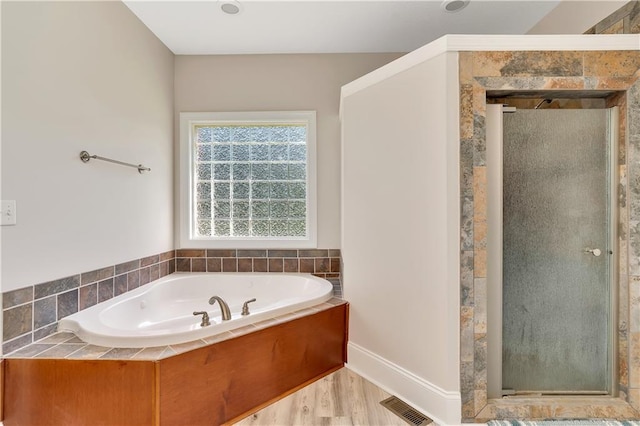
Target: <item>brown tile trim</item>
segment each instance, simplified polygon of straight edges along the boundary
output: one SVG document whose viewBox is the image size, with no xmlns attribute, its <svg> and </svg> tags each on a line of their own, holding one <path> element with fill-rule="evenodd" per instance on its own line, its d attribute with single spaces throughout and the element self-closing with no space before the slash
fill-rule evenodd
<svg viewBox="0 0 640 426">
<path fill-rule="evenodd" d="M 276 257 L 289 258 L 293 258 L 298 257 L 298 251 L 296 250 L 268 250 L 268 257 Z"/>
<path fill-rule="evenodd" d="M 253 259 L 251 258 L 239 258 L 237 268 L 238 266 L 238 272 L 253 272 Z"/>
<path fill-rule="evenodd" d="M 329 255 L 328 250 L 318 249 L 313 249 L 309 250 L 299 250 L 299 252 L 298 257 L 302 258 L 307 257 L 329 257 Z"/>
<path fill-rule="evenodd" d="M 192 258 L 191 261 L 191 270 L 194 272 L 206 272 L 206 258 Z"/>
<path fill-rule="evenodd" d="M 202 249 L 179 249 L 177 250 L 176 251 L 176 258 L 195 257 L 206 257 L 206 250 Z"/>
<path fill-rule="evenodd" d="M 3 309 L 7 309 L 12 307 L 26 303 L 32 302 L 34 298 L 33 296 L 34 290 L 33 286 L 7 292 L 3 294 Z"/>
<path fill-rule="evenodd" d="M 106 300 L 172 273 L 176 271 L 175 251 L 171 250 L 162 253 L 66 277 L 3 293 L 3 353 L 11 352 L 49 335 L 57 330 L 57 321 L 61 318 L 94 305 L 100 301 Z"/>
<path fill-rule="evenodd" d="M 108 267 L 93 271 L 84 273 L 81 274 L 81 285 L 83 285 L 97 281 L 103 280 L 114 276 L 115 266 Z"/>
<path fill-rule="evenodd" d="M 170 260 L 175 258 L 176 251 L 175 250 L 171 250 L 160 254 L 160 261 L 162 262 Z"/>
<path fill-rule="evenodd" d="M 191 272 L 191 259 L 189 258 L 177 258 L 176 261 L 176 271 L 181 272 Z"/>
<path fill-rule="evenodd" d="M 284 265 L 284 272 L 289 273 L 294 273 L 299 272 L 299 263 L 297 258 L 285 258 L 283 259 Z"/>
<path fill-rule="evenodd" d="M 140 259 L 136 259 L 138 260 L 135 260 L 116 265 L 115 268 L 115 274 L 118 275 L 123 273 L 132 271 L 140 268 Z"/>
<path fill-rule="evenodd" d="M 93 284 L 81 287 L 79 294 L 79 309 L 82 310 L 97 304 L 98 296 L 98 287 L 97 283 L 93 283 Z M 121 275 L 125 278 L 126 283 L 126 275 Z"/>
<path fill-rule="evenodd" d="M 253 250 L 233 249 L 206 249 L 206 266 L 199 250 L 183 249 L 176 252 L 177 271 L 184 272 L 262 272 L 309 273 L 326 278 L 341 278 L 341 253 L 339 249 L 310 249 L 306 250 L 284 249 Z M 197 257 L 185 256 L 191 253 L 196 253 Z"/>
<path fill-rule="evenodd" d="M 267 250 L 237 250 L 237 257 L 242 258 L 260 258 L 267 257 Z"/>
<path fill-rule="evenodd" d="M 73 289 L 79 287 L 80 283 L 80 275 L 76 275 L 68 277 L 36 285 L 34 287 L 34 299 L 38 299 Z"/>
<path fill-rule="evenodd" d="M 222 261 L 222 272 L 237 272 L 237 258 L 223 258 Z"/>
<path fill-rule="evenodd" d="M 222 257 L 220 258 L 229 257 L 236 257 L 237 255 L 237 251 L 235 250 L 207 250 L 207 257 Z"/>
<path fill-rule="evenodd" d="M 267 258 L 254 258 L 253 261 L 253 272 L 267 272 L 268 268 Z"/>
<path fill-rule="evenodd" d="M 315 258 L 315 268 L 314 272 L 319 273 L 325 273 L 330 272 L 330 258 L 325 257 L 323 258 Z"/>
<path fill-rule="evenodd" d="M 268 271 L 271 272 L 283 272 L 284 270 L 284 259 L 280 258 L 269 258 L 268 261 Z"/>
<path fill-rule="evenodd" d="M 222 259 L 220 258 L 207 258 L 207 272 L 222 272 Z"/>
<path fill-rule="evenodd" d="M 314 273 L 315 271 L 315 260 L 312 258 L 300 258 L 299 261 L 299 272 L 304 273 Z"/>
<path fill-rule="evenodd" d="M 6 336 L 7 340 L 17 337 L 32 331 L 33 305 L 31 304 L 26 304 L 11 308 L 3 311 L 3 334 Z"/>
<path fill-rule="evenodd" d="M 333 273 L 340 273 L 341 271 L 341 259 L 339 258 L 332 258 L 334 257 L 330 258 L 330 271 Z"/>
<path fill-rule="evenodd" d="M 148 266 L 159 263 L 159 255 L 153 255 L 155 256 L 151 256 L 144 258 L 140 259 L 140 266 L 143 267 Z"/>
</svg>

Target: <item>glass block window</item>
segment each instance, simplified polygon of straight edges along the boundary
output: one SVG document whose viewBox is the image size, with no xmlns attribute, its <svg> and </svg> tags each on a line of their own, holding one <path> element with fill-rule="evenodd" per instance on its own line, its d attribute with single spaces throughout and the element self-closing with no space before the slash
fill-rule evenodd
<svg viewBox="0 0 640 426">
<path fill-rule="evenodd" d="M 181 114 L 181 127 L 187 126 L 189 201 L 189 246 L 193 247 L 193 241 L 244 242 L 243 247 L 259 247 L 253 243 L 269 241 L 268 246 L 274 247 L 274 240 L 281 242 L 289 241 L 291 246 L 307 247 L 315 243 L 315 113 L 295 112 L 291 113 L 219 113 L 205 114 L 209 119 L 203 119 L 203 114 Z"/>
</svg>

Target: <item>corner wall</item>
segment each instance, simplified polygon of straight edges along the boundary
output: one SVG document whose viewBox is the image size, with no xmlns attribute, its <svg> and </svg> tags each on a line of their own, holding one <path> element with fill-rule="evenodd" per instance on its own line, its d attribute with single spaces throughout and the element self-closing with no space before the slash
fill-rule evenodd
<svg viewBox="0 0 640 426">
<path fill-rule="evenodd" d="M 121 2 L 2 2 L 2 200 L 17 200 L 17 225 L 1 227 L 2 279 L 0 289 L 4 292 L 151 255 L 173 249 L 172 199 L 173 55 Z M 134 169 L 95 160 L 84 165 L 77 156 L 82 151 L 150 167 L 152 171 L 141 175 Z"/>
<path fill-rule="evenodd" d="M 342 124 L 343 128 L 342 240 L 344 295 L 351 304 L 350 313 L 348 367 L 406 401 L 441 424 L 459 424 L 461 411 L 458 355 L 459 263 L 459 176 L 457 53 L 443 53 L 359 91 L 343 96 Z"/>
</svg>

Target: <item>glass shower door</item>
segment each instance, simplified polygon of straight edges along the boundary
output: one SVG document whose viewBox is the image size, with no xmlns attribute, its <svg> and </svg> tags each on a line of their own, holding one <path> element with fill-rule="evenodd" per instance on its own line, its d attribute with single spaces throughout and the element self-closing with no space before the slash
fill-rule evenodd
<svg viewBox="0 0 640 426">
<path fill-rule="evenodd" d="M 519 110 L 515 113 L 504 114 L 503 164 L 503 331 L 502 376 L 503 389 L 527 392 L 576 393 L 606 392 L 608 388 L 609 362 L 608 340 L 610 301 L 609 268 L 609 140 L 607 110 L 557 110 Z"/>
</svg>

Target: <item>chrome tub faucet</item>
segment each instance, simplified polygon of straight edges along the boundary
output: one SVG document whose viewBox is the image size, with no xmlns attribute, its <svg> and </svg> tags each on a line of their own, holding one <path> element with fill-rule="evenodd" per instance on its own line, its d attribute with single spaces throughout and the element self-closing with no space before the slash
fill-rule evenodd
<svg viewBox="0 0 640 426">
<path fill-rule="evenodd" d="M 209 300 L 209 305 L 213 305 L 217 300 L 220 307 L 223 321 L 226 321 L 231 319 L 231 315 L 230 310 L 228 305 L 223 299 L 218 296 L 212 296 Z"/>
</svg>

